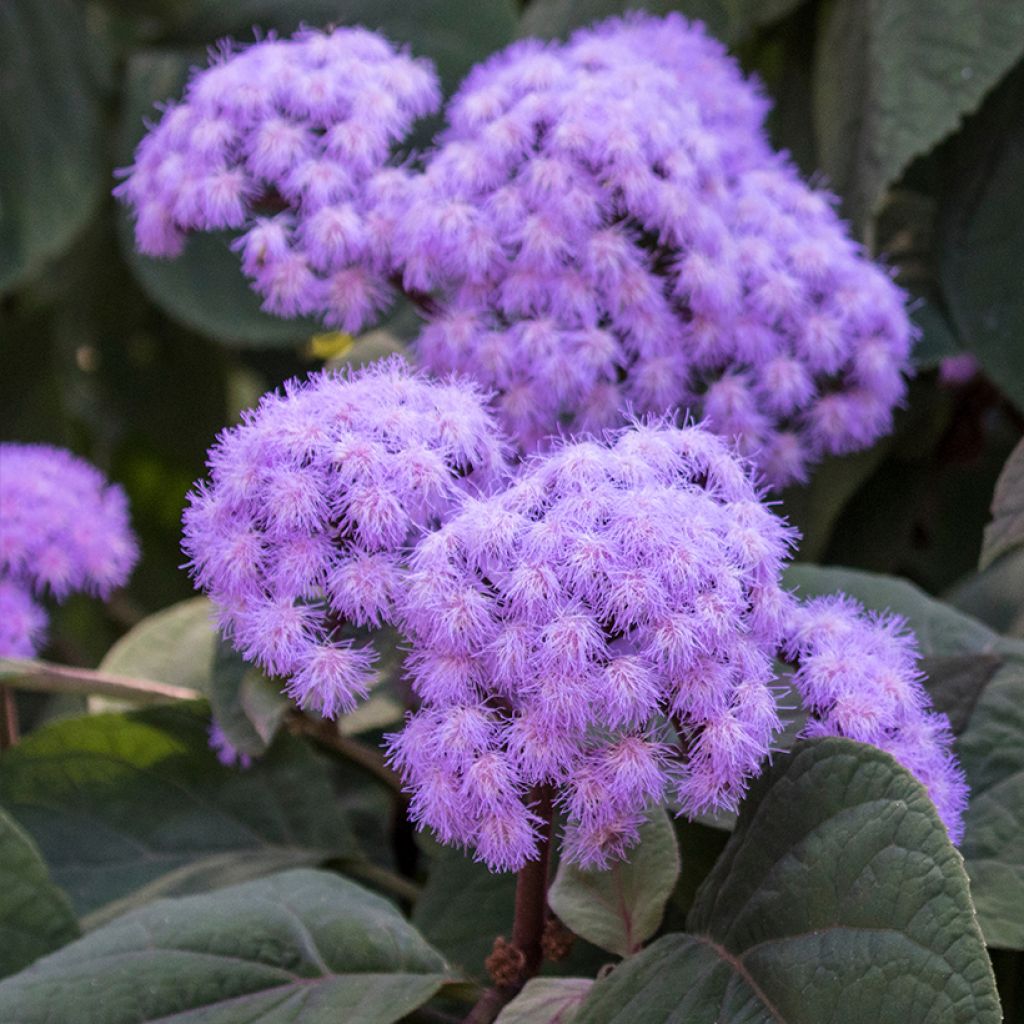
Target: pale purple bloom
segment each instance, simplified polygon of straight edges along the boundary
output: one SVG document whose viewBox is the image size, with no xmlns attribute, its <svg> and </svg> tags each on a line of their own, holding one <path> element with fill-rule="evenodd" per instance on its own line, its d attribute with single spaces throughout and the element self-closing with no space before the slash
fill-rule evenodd
<svg viewBox="0 0 1024 1024">
<path fill-rule="evenodd" d="M 686 811 L 735 806 L 766 754 L 779 723 L 772 688 L 773 662 L 791 600 L 779 585 L 780 568 L 794 535 L 762 502 L 745 469 L 720 438 L 700 428 L 637 424 L 601 442 L 581 440 L 529 461 L 508 489 L 489 498 L 466 498 L 457 514 L 417 544 L 400 601 L 400 623 L 413 644 L 408 668 L 423 706 L 390 741 L 391 757 L 412 792 L 411 814 L 444 842 L 470 845 L 493 870 L 514 870 L 537 853 L 537 837 L 528 794 L 536 786 L 553 785 L 567 824 L 564 854 L 583 865 L 605 864 L 635 842 L 644 809 L 671 797 Z"/>
<path fill-rule="evenodd" d="M 398 51 L 378 34 L 359 28 L 338 28 L 332 31 L 302 30 L 290 39 L 267 38 L 246 48 L 226 47 L 214 56 L 209 68 L 194 72 L 182 103 L 170 104 L 139 145 L 125 181 L 115 191 L 133 210 L 137 248 L 150 256 L 178 256 L 189 233 L 229 229 L 235 231 L 244 269 L 270 311 L 287 318 L 314 313 L 347 330 L 357 330 L 390 302 L 389 221 L 381 202 L 401 180 L 403 171 L 387 168 L 393 145 L 406 136 L 415 120 L 438 109 L 441 94 L 433 65 Z"/>
<path fill-rule="evenodd" d="M 890 428 L 892 410 L 904 397 L 911 333 L 901 293 L 885 272 L 866 260 L 834 213 L 834 197 L 805 185 L 788 159 L 771 151 L 761 127 L 768 103 L 723 48 L 677 14 L 661 20 L 638 14 L 577 33 L 566 45 L 519 42 L 474 71 L 448 106 L 448 127 L 422 173 L 396 196 L 405 204 L 397 221 L 393 250 L 408 289 L 437 292 L 436 312 L 416 345 L 418 357 L 428 369 L 465 372 L 496 392 L 503 423 L 526 451 L 543 444 L 562 427 L 574 433 L 621 423 L 631 412 L 661 415 L 677 407 L 702 416 L 717 433 L 736 439 L 774 486 L 805 478 L 808 465 L 824 455 L 863 448 Z"/>
<path fill-rule="evenodd" d="M 461 491 L 489 484 L 504 468 L 502 447 L 482 397 L 470 383 L 432 383 L 413 375 L 398 357 L 351 375 L 320 373 L 264 396 L 257 409 L 244 414 L 242 424 L 224 431 L 209 452 L 210 479 L 196 486 L 184 515 L 184 544 L 196 582 L 215 602 L 222 631 L 246 657 L 272 674 L 288 678 L 287 690 L 300 705 L 317 709 L 328 717 L 352 709 L 373 681 L 374 652 L 343 635 L 346 627 L 376 627 L 391 621 L 405 550 L 417 532 L 434 525 Z"/>
<path fill-rule="evenodd" d="M 874 745 L 892 755 L 925 786 L 954 843 L 961 839 L 968 791 L 962 773 L 952 753 L 952 736 L 946 716 L 930 710 L 930 698 L 923 686 L 916 640 L 904 621 L 895 615 L 867 614 L 858 602 L 841 595 L 813 599 L 793 612 L 785 653 L 799 666 L 792 679 L 810 716 L 803 734 L 809 736 L 842 736 Z"/>
<path fill-rule="evenodd" d="M 32 596 L 48 593 L 59 601 L 78 590 L 105 597 L 125 582 L 138 557 L 137 545 L 130 528 L 126 495 L 119 486 L 108 483 L 96 467 L 65 450 L 44 445 L 7 443 L 0 445 L 0 622 L 0 654 L 29 657 L 39 651 L 47 618 Z"/>
<path fill-rule="evenodd" d="M 971 352 L 963 352 L 955 355 L 945 357 L 939 362 L 938 373 L 939 383 L 950 388 L 962 387 L 973 380 L 978 374 L 980 370 L 980 365 L 976 357 Z"/>
</svg>

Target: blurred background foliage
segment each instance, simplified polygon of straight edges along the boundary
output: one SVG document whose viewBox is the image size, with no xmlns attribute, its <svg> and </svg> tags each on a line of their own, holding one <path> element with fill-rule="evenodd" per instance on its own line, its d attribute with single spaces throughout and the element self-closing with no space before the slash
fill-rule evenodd
<svg viewBox="0 0 1024 1024">
<path fill-rule="evenodd" d="M 278 320 L 263 313 L 221 237 L 193 238 L 182 259 L 162 264 L 133 253 L 126 218 L 110 197 L 115 168 L 127 164 L 153 104 L 178 94 L 189 70 L 218 39 L 310 25 L 361 22 L 436 60 L 449 92 L 476 61 L 521 35 L 553 37 L 626 8 L 674 9 L 704 21 L 762 81 L 775 103 L 769 130 L 812 179 L 836 190 L 854 230 L 871 252 L 891 263 L 913 298 L 913 316 L 920 330 L 916 378 L 894 434 L 869 451 L 823 464 L 810 485 L 783 495 L 783 508 L 805 533 L 799 558 L 901 574 L 1005 631 L 1024 633 L 1019 581 L 1024 575 L 1024 548 L 1002 554 L 980 575 L 975 574 L 997 476 L 1024 428 L 1024 4 L 1008 0 L 656 0 L 647 4 L 591 0 L 456 0 L 416 3 L 385 0 L 6 0 L 0 10 L 0 434 L 6 439 L 53 442 L 83 453 L 127 487 L 144 559 L 126 591 L 105 608 L 87 599 L 73 600 L 56 612 L 49 657 L 93 666 L 128 624 L 191 593 L 178 548 L 180 509 L 215 434 L 265 390 L 330 359 L 361 361 L 407 341 L 416 321 L 401 309 L 383 329 L 358 340 L 325 333 L 315 323 Z M 414 142 L 426 146 L 434 126 L 426 125 Z"/>
</svg>

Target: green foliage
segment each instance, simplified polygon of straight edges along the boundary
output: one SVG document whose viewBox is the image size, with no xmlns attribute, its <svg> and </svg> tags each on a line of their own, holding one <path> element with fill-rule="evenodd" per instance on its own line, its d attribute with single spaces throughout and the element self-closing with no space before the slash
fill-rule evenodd
<svg viewBox="0 0 1024 1024">
<path fill-rule="evenodd" d="M 0 978 L 17 972 L 41 956 L 61 947 L 79 935 L 78 923 L 66 897 L 51 881 L 47 868 L 32 840 L 4 810 L 0 807 Z"/>
<path fill-rule="evenodd" d="M 528 982 L 520 994 L 505 1007 L 497 1019 L 496 1024 L 570 1024 L 575 1018 L 578 1009 L 593 986 L 593 980 L 585 978 L 535 978 Z"/>
<path fill-rule="evenodd" d="M 1024 643 L 1003 638 L 981 623 L 929 597 L 905 581 L 856 571 L 797 565 L 787 573 L 787 580 L 804 595 L 829 593 L 840 589 L 864 602 L 867 607 L 902 614 L 914 630 L 925 655 L 945 659 L 977 659 L 987 676 L 981 687 L 969 683 L 965 699 L 972 707 L 961 726 L 956 749 L 971 789 L 962 850 L 981 927 L 989 944 L 1024 950 L 1024 700 Z M 948 690 L 941 688 L 936 695 L 940 704 L 949 698 Z M 950 683 L 940 675 L 942 688 Z"/>
<path fill-rule="evenodd" d="M 550 907 L 571 930 L 601 948 L 621 956 L 636 953 L 657 930 L 680 873 L 680 857 L 674 829 L 665 810 L 656 808 L 641 828 L 639 845 L 631 850 L 627 860 L 616 862 L 607 871 L 583 870 L 564 861 L 560 866 L 547 896 Z"/>
<path fill-rule="evenodd" d="M 980 566 L 984 570 L 1008 551 L 1024 545 L 1024 440 L 1015 449 L 1006 464 L 997 482 L 992 504 L 992 521 L 985 529 Z"/>
<path fill-rule="evenodd" d="M 815 76 L 815 122 L 823 167 L 855 216 L 863 224 L 877 209 L 887 187 L 897 180 L 915 157 L 927 152 L 957 128 L 962 117 L 976 109 L 988 91 L 1024 52 L 1024 7 L 1001 0 L 987 0 L 967 6 L 956 0 L 837 0 L 823 8 L 824 23 L 818 43 Z"/>
<path fill-rule="evenodd" d="M 296 870 L 220 890 L 214 894 L 156 902 L 124 916 L 38 963 L 34 968 L 0 984 L 0 1019 L 29 1024 L 129 1024 L 142 1020 L 172 1019 L 183 1024 L 234 1024 L 258 1019 L 266 1024 L 284 1024 L 301 1019 L 306 1024 L 389 1024 L 427 1001 L 445 983 L 448 973 L 442 957 L 423 941 L 388 902 L 343 879 L 321 872 Z"/>
<path fill-rule="evenodd" d="M 70 0 L 9 0 L 0 7 L 0 132 L 4 144 L 0 148 L 0 292 L 9 290 L 37 274 L 47 260 L 60 253 L 82 229 L 94 211 L 107 179 L 104 157 L 98 54 L 91 51 L 82 6 Z"/>
<path fill-rule="evenodd" d="M 94 923 L 156 896 L 203 891 L 291 866 L 316 864 L 330 857 L 359 858 L 360 850 L 348 820 L 336 804 L 324 764 L 300 741 L 285 736 L 248 772 L 221 766 L 207 746 L 206 717 L 195 707 L 177 706 L 119 715 L 103 715 L 65 721 L 41 728 L 5 754 L 0 779 L 0 801 L 37 842 L 57 883 L 67 891 L 78 913 L 90 915 Z"/>
<path fill-rule="evenodd" d="M 667 935 L 596 983 L 575 1020 L 579 1024 L 713 1020 L 723 1022 L 818 1022 L 841 1019 L 849 1024 L 916 1024 L 936 1020 L 967 1024 L 998 1024 L 1001 1012 L 974 915 L 962 863 L 921 786 L 882 752 L 843 739 L 803 743 L 755 783 L 730 842 L 700 891 L 690 917 L 691 934 Z"/>
</svg>

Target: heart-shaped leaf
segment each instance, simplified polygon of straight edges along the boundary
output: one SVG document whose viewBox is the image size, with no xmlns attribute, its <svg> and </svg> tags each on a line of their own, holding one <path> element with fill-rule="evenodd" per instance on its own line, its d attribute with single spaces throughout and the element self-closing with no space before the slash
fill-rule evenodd
<svg viewBox="0 0 1024 1024">
<path fill-rule="evenodd" d="M 447 965 L 387 901 L 342 878 L 321 872 L 297 869 L 202 896 L 159 901 L 124 916 L 0 984 L 0 1019 L 21 1024 L 136 1024 L 159 1021 L 176 1024 L 235 1024 L 258 1020 L 263 1024 L 391 1024 L 431 998 L 447 980 Z"/>
<path fill-rule="evenodd" d="M 337 808 L 326 767 L 302 742 L 284 735 L 252 769 L 244 772 L 221 766 L 207 744 L 207 720 L 202 707 L 175 705 L 121 715 L 111 714 L 61 721 L 34 732 L 5 754 L 0 779 L 0 800 L 38 843 L 56 880 L 68 893 L 79 914 L 91 914 L 91 925 L 136 903 L 161 895 L 202 891 L 295 865 L 316 864 L 329 857 L 354 858 L 360 853 L 347 817 Z"/>
<path fill-rule="evenodd" d="M 665 810 L 658 808 L 649 814 L 647 822 L 640 828 L 640 843 L 629 851 L 627 858 L 602 871 L 584 870 L 565 861 L 560 866 L 548 894 L 549 904 L 566 926 L 597 946 L 621 956 L 627 956 L 638 951 L 658 928 L 680 872 L 680 858 L 675 832 Z"/>
<path fill-rule="evenodd" d="M 0 807 L 0 977 L 15 973 L 41 956 L 59 948 L 79 935 L 78 924 L 67 898 L 51 881 L 47 868 L 32 840 L 4 810 Z"/>
<path fill-rule="evenodd" d="M 689 923 L 692 933 L 665 936 L 596 983 L 574 1024 L 620 1024 L 713 1021 L 723 1024 L 814 1024 L 840 1020 L 847 1024 L 998 1024 L 1001 1015 L 994 980 L 974 913 L 964 868 L 923 788 L 885 753 L 848 740 L 831 739 L 802 743 L 781 758 L 753 786 L 725 851 L 699 892 Z"/>
</svg>

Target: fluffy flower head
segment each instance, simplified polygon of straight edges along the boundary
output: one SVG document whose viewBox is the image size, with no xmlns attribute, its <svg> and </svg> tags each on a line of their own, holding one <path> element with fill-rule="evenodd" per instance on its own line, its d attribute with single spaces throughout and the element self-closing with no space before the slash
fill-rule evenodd
<svg viewBox="0 0 1024 1024">
<path fill-rule="evenodd" d="M 46 445 L 0 444 L 0 622 L 0 655 L 29 656 L 38 651 L 47 618 L 32 596 L 48 592 L 59 601 L 77 590 L 104 597 L 126 581 L 138 557 L 137 544 L 129 525 L 127 498 L 119 486 L 108 483 L 96 467 L 64 450 Z"/>
<path fill-rule="evenodd" d="M 397 357 L 349 376 L 324 372 L 265 396 L 237 427 L 226 430 L 209 452 L 210 479 L 197 485 L 184 515 L 185 547 L 196 580 L 217 605 L 221 628 L 241 652 L 272 674 L 290 678 L 289 691 L 303 706 L 312 706 L 329 716 L 352 708 L 372 680 L 373 650 L 355 645 L 346 630 L 377 627 L 392 620 L 404 552 L 414 534 L 441 519 L 458 493 L 488 485 L 503 468 L 503 450 L 481 396 L 468 383 L 430 383 L 412 374 Z"/>
<path fill-rule="evenodd" d="M 902 620 L 892 615 L 867 614 L 859 603 L 843 595 L 815 598 L 793 610 L 786 647 L 788 657 L 798 665 L 792 680 L 810 717 L 803 733 L 808 736 L 842 736 L 874 745 L 890 754 L 925 786 L 954 843 L 962 838 L 967 795 L 963 774 L 952 753 L 952 735 L 946 716 L 930 710 L 930 699 L 922 684 L 917 643 Z"/>
<path fill-rule="evenodd" d="M 181 103 L 170 104 L 136 149 L 135 162 L 116 192 L 133 210 L 137 245 L 146 255 L 178 256 L 189 233 L 227 229 L 236 230 L 244 268 L 269 311 L 288 317 L 315 313 L 347 330 L 356 330 L 386 304 L 390 223 L 379 203 L 402 173 L 386 167 L 394 144 L 406 136 L 414 120 L 437 109 L 441 95 L 433 66 L 399 51 L 380 36 L 362 28 L 338 28 L 328 32 L 305 29 L 289 39 L 268 38 L 245 48 L 226 47 L 216 54 L 208 68 L 194 72 Z"/>
<path fill-rule="evenodd" d="M 593 430 L 623 422 L 628 411 L 660 415 L 676 407 L 703 416 L 713 430 L 734 439 L 774 486 L 800 479 L 821 455 L 863 448 L 888 429 L 892 410 L 904 395 L 911 335 L 900 292 L 884 272 L 866 260 L 835 216 L 833 196 L 807 187 L 787 158 L 773 153 L 762 130 L 767 102 L 720 45 L 676 14 L 661 20 L 642 15 L 607 21 L 560 44 L 518 43 L 473 71 L 447 109 L 448 127 L 422 175 L 410 184 L 395 235 L 395 255 L 409 287 L 442 296 L 416 348 L 428 369 L 465 372 L 495 390 L 505 426 L 527 452 L 560 431 Z"/>
<path fill-rule="evenodd" d="M 788 598 L 779 585 L 780 570 L 793 534 L 762 502 L 744 467 L 718 437 L 698 427 L 637 424 L 601 442 L 583 440 L 529 461 L 509 488 L 490 498 L 468 501 L 443 525 L 414 550 L 400 609 L 401 625 L 414 644 L 409 669 L 423 706 L 391 741 L 391 757 L 411 788 L 413 815 L 445 841 L 469 844 L 497 871 L 518 867 L 535 853 L 537 841 L 528 793 L 552 786 L 568 821 L 564 853 L 582 864 L 602 864 L 633 843 L 644 809 L 672 795 L 686 810 L 733 806 L 765 754 L 778 723 L 770 682 Z"/>
</svg>

